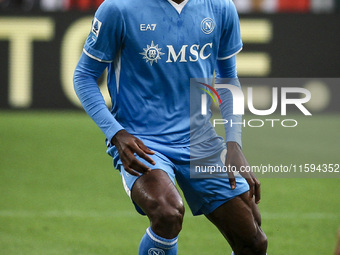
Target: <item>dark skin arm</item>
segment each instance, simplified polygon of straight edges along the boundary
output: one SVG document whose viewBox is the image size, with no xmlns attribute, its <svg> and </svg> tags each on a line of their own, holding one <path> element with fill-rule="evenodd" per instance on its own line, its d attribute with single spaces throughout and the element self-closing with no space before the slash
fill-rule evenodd
<svg viewBox="0 0 340 255">
<path fill-rule="evenodd" d="M 152 155 L 155 153 L 148 148 L 147 148 L 142 141 L 129 133 L 125 130 L 119 130 L 111 140 L 111 144 L 115 145 L 118 151 L 119 157 L 126 171 L 132 175 L 137 176 L 150 172 L 151 170 L 150 168 L 138 160 L 137 159 L 134 154 L 136 153 L 139 156 L 144 159 L 151 164 L 155 166 L 155 162 L 147 155 Z"/>
<path fill-rule="evenodd" d="M 227 157 L 225 165 L 228 166 L 235 166 L 237 170 L 240 170 L 241 166 L 249 166 L 249 164 L 246 159 L 238 143 L 234 142 L 228 142 L 227 145 Z M 240 172 L 240 173 L 247 181 L 250 187 L 249 194 L 251 200 L 254 196 L 255 198 L 255 202 L 257 205 L 260 201 L 261 196 L 260 191 L 260 183 L 258 179 L 256 177 L 253 172 L 241 171 Z M 232 189 L 236 189 L 236 182 L 234 174 L 231 170 L 228 174 L 230 183 Z"/>
</svg>

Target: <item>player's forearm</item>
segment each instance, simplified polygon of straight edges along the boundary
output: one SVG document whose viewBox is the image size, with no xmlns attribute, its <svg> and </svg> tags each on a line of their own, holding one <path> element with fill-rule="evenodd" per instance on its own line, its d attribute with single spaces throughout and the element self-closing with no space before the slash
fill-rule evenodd
<svg viewBox="0 0 340 255">
<path fill-rule="evenodd" d="M 218 92 L 220 96 L 222 103 L 222 105 L 220 106 L 222 118 L 227 121 L 226 122 L 225 127 L 226 138 L 226 142 L 237 142 L 241 147 L 242 145 L 242 116 L 240 115 L 234 115 L 233 112 L 233 100 L 232 93 L 227 89 L 219 89 Z"/>
<path fill-rule="evenodd" d="M 226 142 L 235 142 L 242 146 L 242 115 L 233 115 L 233 97 L 231 92 L 227 89 L 216 89 L 222 101 L 222 105 L 220 106 L 222 118 L 228 122 L 225 124 Z M 224 60 L 217 60 L 217 72 L 216 81 L 217 83 L 222 82 L 221 79 L 228 79 L 228 83 L 240 87 L 239 81 L 237 77 L 236 64 L 236 56 L 233 56 L 232 58 Z"/>
<path fill-rule="evenodd" d="M 108 109 L 103 98 L 96 81 L 106 67 L 106 65 L 90 59 L 83 54 L 76 68 L 74 75 L 74 88 L 77 95 L 84 109 L 87 113 L 99 127 L 105 135 L 109 142 L 115 134 L 120 130 L 124 128 L 117 122 Z"/>
</svg>

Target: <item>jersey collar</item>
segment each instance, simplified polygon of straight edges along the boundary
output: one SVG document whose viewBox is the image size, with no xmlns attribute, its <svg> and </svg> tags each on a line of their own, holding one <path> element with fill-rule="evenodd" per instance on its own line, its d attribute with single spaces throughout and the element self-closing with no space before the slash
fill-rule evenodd
<svg viewBox="0 0 340 255">
<path fill-rule="evenodd" d="M 178 4 L 172 0 L 168 0 L 168 1 L 176 10 L 180 15 L 181 13 L 181 12 L 186 4 L 187 4 L 189 0 L 185 0 L 179 4 Z"/>
</svg>

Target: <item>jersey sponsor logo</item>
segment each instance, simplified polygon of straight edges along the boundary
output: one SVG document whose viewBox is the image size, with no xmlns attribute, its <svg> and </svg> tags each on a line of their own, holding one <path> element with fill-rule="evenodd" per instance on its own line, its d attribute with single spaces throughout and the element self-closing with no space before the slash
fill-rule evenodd
<svg viewBox="0 0 340 255">
<path fill-rule="evenodd" d="M 102 21 L 101 23 L 97 18 L 94 18 L 91 31 L 92 31 L 92 32 L 97 38 L 99 35 L 99 33 L 102 25 Z"/>
<path fill-rule="evenodd" d="M 148 251 L 148 255 L 165 255 L 165 252 L 163 250 L 156 248 L 150 248 Z"/>
<path fill-rule="evenodd" d="M 189 45 L 183 45 L 180 50 L 177 53 L 172 45 L 167 45 L 168 51 L 168 58 L 166 62 L 168 63 L 177 62 L 177 61 L 182 62 L 186 62 L 190 61 L 191 62 L 195 62 L 199 60 L 200 59 L 204 60 L 208 59 L 211 55 L 211 53 L 208 49 L 212 49 L 213 44 L 211 43 L 207 43 L 201 47 L 197 44 L 194 44 L 189 47 Z"/>
<path fill-rule="evenodd" d="M 207 43 L 201 47 L 200 45 L 196 44 L 190 45 L 192 46 L 186 45 L 182 45 L 179 51 L 176 51 L 173 45 L 166 45 L 168 50 L 167 58 L 166 63 L 187 62 L 197 62 L 199 59 L 204 60 L 208 59 L 211 55 L 211 50 L 214 44 L 210 43 Z M 162 48 L 159 48 L 157 43 L 156 46 L 152 40 L 151 45 L 147 45 L 147 48 L 143 48 L 144 52 L 138 54 L 143 55 L 143 59 L 145 59 L 147 64 L 149 62 L 152 67 L 154 62 L 158 63 L 157 61 L 161 59 L 161 55 L 165 55 L 165 53 L 161 52 Z"/>
<path fill-rule="evenodd" d="M 155 31 L 157 24 L 140 24 L 140 31 Z"/>
<path fill-rule="evenodd" d="M 212 33 L 213 32 L 215 27 L 215 23 L 213 19 L 208 17 L 204 19 L 203 19 L 201 23 L 201 29 L 203 33 L 208 34 Z"/>
<path fill-rule="evenodd" d="M 149 62 L 152 67 L 153 63 L 154 62 L 158 63 L 157 62 L 157 61 L 162 58 L 159 56 L 166 54 L 161 52 L 162 48 L 158 48 L 158 43 L 156 46 L 152 40 L 151 45 L 147 45 L 147 48 L 143 48 L 144 52 L 140 53 L 139 54 L 143 55 L 143 59 L 145 59 L 147 63 Z"/>
</svg>

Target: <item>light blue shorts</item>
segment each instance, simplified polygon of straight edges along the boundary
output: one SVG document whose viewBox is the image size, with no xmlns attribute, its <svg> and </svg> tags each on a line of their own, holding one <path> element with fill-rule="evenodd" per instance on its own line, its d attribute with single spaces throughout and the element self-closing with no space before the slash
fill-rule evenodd
<svg viewBox="0 0 340 255">
<path fill-rule="evenodd" d="M 236 189 L 231 190 L 227 173 L 216 175 L 209 173 L 197 174 L 197 165 L 203 169 L 213 166 L 221 169 L 224 165 L 226 153 L 226 147 L 222 138 L 217 137 L 204 143 L 200 143 L 199 147 L 195 146 L 196 156 L 190 155 L 190 147 L 171 147 L 163 145 L 156 145 L 143 139 L 144 144 L 152 150 L 155 151 L 155 155 L 149 155 L 157 164 L 151 165 L 143 159 L 136 155 L 136 158 L 152 169 L 160 169 L 166 172 L 174 184 L 176 179 L 193 214 L 193 215 L 208 214 L 212 212 L 221 205 L 235 197 L 241 195 L 249 190 L 249 186 L 246 180 L 242 177 L 236 178 Z M 119 170 L 121 175 L 124 187 L 128 195 L 131 197 L 131 190 L 135 182 L 139 177 L 130 174 L 126 172 L 118 156 L 117 150 L 113 146 L 108 148 L 108 153 L 113 156 L 115 168 Z M 143 211 L 135 204 L 136 210 L 141 214 L 145 215 Z M 215 148 L 212 153 L 211 148 Z"/>
</svg>

